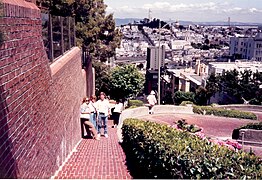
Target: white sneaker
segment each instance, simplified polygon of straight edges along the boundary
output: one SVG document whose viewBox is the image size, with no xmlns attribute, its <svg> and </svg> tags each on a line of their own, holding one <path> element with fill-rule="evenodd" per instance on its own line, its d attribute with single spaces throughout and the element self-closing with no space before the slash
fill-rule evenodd
<svg viewBox="0 0 262 180">
<path fill-rule="evenodd" d="M 97 138 L 100 138 L 100 134 L 97 134 Z"/>
<path fill-rule="evenodd" d="M 103 135 L 106 137 L 104 138 L 108 138 L 108 134 Z"/>
</svg>

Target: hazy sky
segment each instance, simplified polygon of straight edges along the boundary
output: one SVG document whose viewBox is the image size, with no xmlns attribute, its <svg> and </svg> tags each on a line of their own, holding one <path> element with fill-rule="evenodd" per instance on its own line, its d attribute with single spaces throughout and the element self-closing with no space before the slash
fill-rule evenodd
<svg viewBox="0 0 262 180">
<path fill-rule="evenodd" d="M 152 17 L 160 18 L 166 20 L 172 19 L 173 20 L 203 21 L 227 21 L 228 17 L 231 17 L 231 21 L 246 22 L 257 22 L 262 23 L 262 0 L 161 0 L 103 0 L 108 5 L 107 12 L 114 13 L 114 16 L 118 18 L 143 18 L 148 17 L 148 10 L 151 9 L 152 13 Z"/>
</svg>

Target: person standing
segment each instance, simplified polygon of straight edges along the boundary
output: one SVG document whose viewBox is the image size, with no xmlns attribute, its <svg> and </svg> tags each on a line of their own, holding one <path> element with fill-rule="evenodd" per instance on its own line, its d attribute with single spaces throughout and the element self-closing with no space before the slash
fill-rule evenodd
<svg viewBox="0 0 262 180">
<path fill-rule="evenodd" d="M 149 114 L 153 114 L 152 109 L 153 107 L 157 102 L 155 95 L 155 92 L 152 90 L 150 94 L 147 98 L 149 105 Z"/>
<path fill-rule="evenodd" d="M 97 105 L 98 121 L 98 137 L 100 137 L 102 125 L 104 128 L 104 135 L 107 139 L 108 137 L 108 126 L 107 128 L 108 117 L 110 114 L 110 106 L 109 102 L 106 98 L 106 94 L 103 92 L 101 92 L 100 95 L 100 100 L 97 101 Z"/>
<path fill-rule="evenodd" d="M 112 117 L 113 115 L 114 124 L 113 128 L 116 128 L 117 127 L 119 123 L 119 119 L 121 114 L 123 110 L 123 106 L 124 107 L 122 102 L 120 101 L 122 100 L 118 100 L 117 99 L 116 104 L 114 107 L 113 113 Z"/>
<path fill-rule="evenodd" d="M 90 110 L 90 120 L 93 124 L 95 127 L 97 131 L 98 127 L 97 129 L 97 124 L 96 120 L 97 118 L 97 114 L 96 99 L 97 99 L 95 95 L 94 95 L 90 97 L 90 101 L 88 105 L 88 106 Z"/>
<path fill-rule="evenodd" d="M 94 125 L 90 121 L 90 110 L 88 105 L 89 103 L 89 99 L 87 98 L 83 98 L 82 104 L 80 108 L 81 108 L 81 112 L 80 116 L 81 124 L 82 137 L 84 137 L 84 131 L 83 124 L 87 126 L 88 126 L 88 128 L 92 135 L 94 139 L 99 140 L 100 140 L 100 139 L 97 134 L 97 132 Z"/>
</svg>

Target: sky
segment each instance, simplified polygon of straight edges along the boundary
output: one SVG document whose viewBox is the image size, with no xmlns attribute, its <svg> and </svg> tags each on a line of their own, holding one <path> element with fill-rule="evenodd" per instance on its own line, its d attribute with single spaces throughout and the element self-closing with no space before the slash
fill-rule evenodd
<svg viewBox="0 0 262 180">
<path fill-rule="evenodd" d="M 161 0 L 104 0 L 105 4 L 107 4 L 107 13 L 114 13 L 114 17 L 119 18 L 143 18 L 148 17 L 149 8 L 152 12 L 152 18 L 160 18 L 163 20 L 178 20 L 204 22 L 227 21 L 229 16 L 232 22 L 243 22 L 262 23 L 262 0 Z"/>
</svg>

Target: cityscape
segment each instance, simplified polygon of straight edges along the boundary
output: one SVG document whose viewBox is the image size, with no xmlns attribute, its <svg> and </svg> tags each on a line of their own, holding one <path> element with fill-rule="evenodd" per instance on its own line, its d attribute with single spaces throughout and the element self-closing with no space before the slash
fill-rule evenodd
<svg viewBox="0 0 262 180">
<path fill-rule="evenodd" d="M 0 178 L 7 179 L 262 179 L 262 23 L 261 19 L 262 7 L 260 0 L 242 1 L 198 0 L 167 0 L 163 1 L 135 0 L 131 1 L 113 0 L 4 0 L 0 2 Z"/>
</svg>

